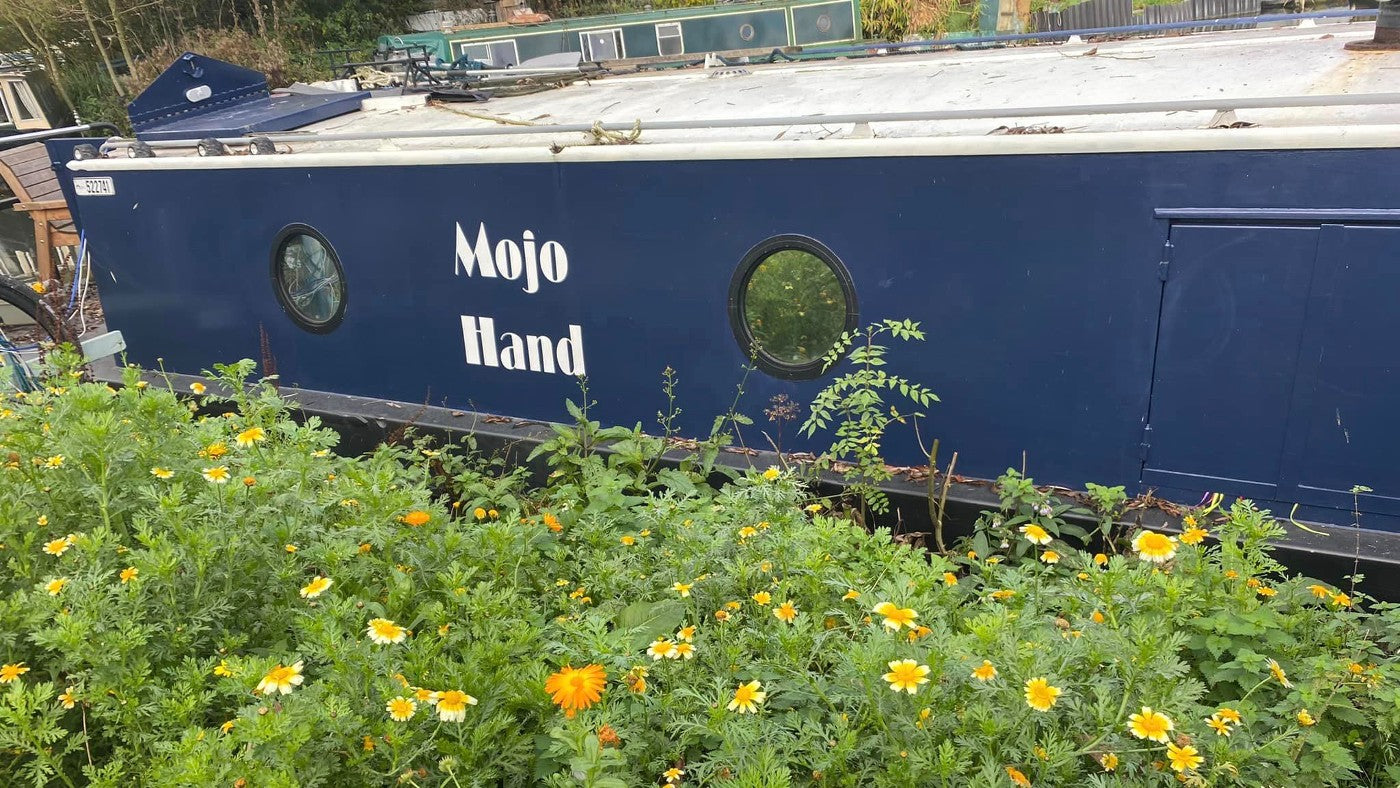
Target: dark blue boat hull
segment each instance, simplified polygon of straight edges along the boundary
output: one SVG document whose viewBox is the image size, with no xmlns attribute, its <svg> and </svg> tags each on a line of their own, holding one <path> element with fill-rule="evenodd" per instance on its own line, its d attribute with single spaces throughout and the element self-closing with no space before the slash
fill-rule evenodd
<svg viewBox="0 0 1400 788">
<path fill-rule="evenodd" d="M 701 434 L 730 403 L 747 358 L 731 330 L 727 290 L 738 262 L 757 242 L 786 232 L 808 236 L 832 249 L 852 274 L 862 322 L 888 317 L 921 320 L 930 340 L 892 349 L 890 369 L 932 387 L 943 398 L 920 424 L 923 440 L 941 439 L 943 458 L 957 451 L 959 473 L 988 479 L 1021 462 L 1038 481 L 1076 487 L 1092 481 L 1194 502 L 1210 491 L 1250 497 L 1280 513 L 1339 523 L 1350 516 L 1353 484 L 1374 489 L 1357 497 L 1365 526 L 1400 530 L 1400 475 L 1389 443 L 1400 431 L 1400 318 L 1392 307 L 1400 273 L 1400 150 L 1202 152 L 171 170 L 112 172 L 116 195 L 76 198 L 76 213 L 91 246 L 109 326 L 124 332 L 133 362 L 193 373 L 220 361 L 259 356 L 262 330 L 286 385 L 556 421 L 579 388 L 569 375 L 468 364 L 462 317 L 491 318 L 497 331 L 564 339 L 576 325 L 597 419 L 649 425 L 663 403 L 659 376 L 667 365 L 678 370 L 686 431 Z M 269 274 L 273 239 L 293 222 L 317 228 L 345 267 L 348 301 L 343 323 L 325 335 L 300 330 L 283 314 Z M 568 252 L 568 276 L 528 294 L 519 281 L 465 274 L 456 253 L 456 226 L 472 241 L 483 224 L 491 239 L 555 241 Z M 793 382 L 756 372 L 739 407 L 758 421 L 746 441 L 767 447 L 757 429 L 778 433 L 760 412 L 778 393 L 806 403 L 830 378 Z M 884 447 L 893 464 L 924 463 L 914 436 L 901 429 Z M 788 424 L 783 449 L 806 448 Z"/>
</svg>

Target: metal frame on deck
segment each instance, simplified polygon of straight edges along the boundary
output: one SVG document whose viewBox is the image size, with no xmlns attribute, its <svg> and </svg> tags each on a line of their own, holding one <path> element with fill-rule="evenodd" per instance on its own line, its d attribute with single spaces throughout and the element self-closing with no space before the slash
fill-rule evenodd
<svg viewBox="0 0 1400 788">
<path fill-rule="evenodd" d="M 666 131 L 816 125 L 831 125 L 995 119 L 1039 118 L 1204 111 L 1223 112 L 1253 109 L 1288 109 L 1318 107 L 1400 105 L 1400 92 L 1381 93 L 1308 95 L 1250 98 L 1230 98 L 1001 108 L 852 113 L 744 118 L 582 123 L 527 126 L 498 126 L 462 128 L 320 133 L 310 132 L 267 133 L 217 139 L 226 145 L 247 145 L 256 137 L 264 137 L 278 143 L 312 143 L 499 136 L 522 136 L 599 131 Z M 151 140 L 151 148 L 187 148 L 195 146 L 196 140 Z M 102 146 L 103 154 L 129 147 L 135 140 L 110 138 Z"/>
</svg>

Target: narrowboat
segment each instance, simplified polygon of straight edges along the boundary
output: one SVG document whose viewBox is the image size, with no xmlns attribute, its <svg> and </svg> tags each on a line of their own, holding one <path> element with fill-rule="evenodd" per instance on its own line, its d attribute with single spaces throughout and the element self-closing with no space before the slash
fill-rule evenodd
<svg viewBox="0 0 1400 788">
<path fill-rule="evenodd" d="M 505 22 L 472 26 L 455 30 L 384 36 L 378 40 L 379 51 L 411 50 L 427 54 L 435 63 L 452 63 L 462 58 L 494 68 L 508 68 L 553 55 L 576 52 L 583 61 L 596 62 L 652 58 L 691 58 L 712 52 L 809 46 L 861 39 L 859 0 L 758 0 L 754 2 L 732 3 L 555 20 L 543 23 L 524 25 Z"/>
<path fill-rule="evenodd" d="M 459 107 L 397 92 L 270 95 L 259 74 L 188 53 L 131 105 L 136 138 L 49 143 L 90 249 L 109 327 L 122 331 L 132 362 L 196 374 L 219 361 L 272 356 L 284 386 L 553 421 L 586 375 L 593 416 L 608 424 L 650 424 L 662 404 L 661 371 L 675 369 L 685 430 L 705 434 L 752 363 L 738 408 L 759 421 L 773 397 L 806 403 L 846 367 L 821 362 L 839 333 L 882 318 L 919 320 L 929 339 L 892 346 L 888 367 L 940 395 L 913 430 L 891 432 L 883 449 L 892 463 L 918 465 L 935 437 L 968 477 L 993 478 L 1014 465 L 1044 482 L 1078 489 L 1090 481 L 1193 504 L 1212 492 L 1245 497 L 1298 520 L 1349 523 L 1354 509 L 1368 528 L 1399 531 L 1400 319 L 1393 296 L 1400 283 L 1400 53 L 1346 49 L 1373 36 L 1372 23 L 1341 23 L 966 51 L 950 48 L 889 57 L 820 60 L 589 78 L 558 89 Z M 811 449 L 787 429 L 783 450 Z"/>
</svg>

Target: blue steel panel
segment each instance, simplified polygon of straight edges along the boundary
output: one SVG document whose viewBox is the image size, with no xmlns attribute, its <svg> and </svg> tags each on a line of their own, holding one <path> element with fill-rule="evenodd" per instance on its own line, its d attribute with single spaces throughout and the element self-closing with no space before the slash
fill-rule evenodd
<svg viewBox="0 0 1400 788">
<path fill-rule="evenodd" d="M 134 360 L 192 373 L 221 360 L 259 356 L 258 327 L 263 326 L 287 384 L 413 402 L 430 401 L 536 419 L 560 418 L 562 399 L 577 396 L 576 383 L 564 376 L 467 364 L 461 316 L 492 317 L 498 330 L 562 338 L 579 325 L 597 417 L 611 423 L 648 422 L 660 405 L 659 374 L 669 364 L 679 371 L 687 432 L 702 433 L 726 409 L 745 360 L 726 321 L 727 287 L 735 265 L 752 245 L 772 235 L 800 232 L 824 242 L 849 266 L 866 319 L 894 317 L 923 320 L 932 340 L 891 350 L 890 368 L 931 385 L 943 398 L 923 425 L 924 440 L 937 436 L 970 476 L 993 477 L 1028 453 L 1030 472 L 1043 482 L 1079 486 L 1088 481 L 1136 486 L 1162 290 L 1159 206 L 1382 208 L 1400 204 L 1400 151 L 1309 151 L 421 166 L 116 172 L 116 197 L 79 197 L 101 278 L 109 324 L 125 333 Z M 344 324 L 330 335 L 297 330 L 280 312 L 268 275 L 269 244 L 279 229 L 295 221 L 321 229 L 342 257 L 351 296 Z M 570 262 L 567 279 L 526 294 L 518 283 L 453 274 L 457 223 L 472 239 L 483 223 L 492 242 L 525 234 L 564 245 Z M 825 381 L 788 382 L 757 374 L 740 408 L 755 416 L 779 392 L 807 402 Z M 885 444 L 890 460 L 903 464 L 922 460 L 913 436 L 898 431 Z M 459 194 L 452 202 L 363 202 L 367 194 Z M 1206 490 L 1241 491 L 1215 482 L 1187 484 L 1173 494 L 1194 499 Z M 852 196 L 832 184 L 880 184 Z M 1203 428 L 1184 424 L 1198 440 L 1213 439 Z M 1370 458 L 1371 467 L 1388 468 L 1388 456 Z"/>
<path fill-rule="evenodd" d="M 1300 463 L 1298 499 L 1345 507 L 1350 505 L 1353 485 L 1370 486 L 1375 492 L 1363 495 L 1366 508 L 1400 515 L 1400 460 L 1376 461 L 1395 456 L 1395 440 L 1400 428 L 1400 346 L 1397 342 L 1394 281 L 1400 268 L 1400 227 L 1345 227 L 1327 235 L 1320 253 L 1320 296 L 1316 331 L 1322 351 L 1317 355 L 1308 412 L 1299 415 L 1306 442 Z"/>
<path fill-rule="evenodd" d="M 253 98 L 214 112 L 180 119 L 164 125 L 152 125 L 137 133 L 138 138 L 146 140 L 179 139 L 196 139 L 208 137 L 233 137 L 258 132 L 286 131 L 358 110 L 363 100 L 371 95 L 367 90 L 362 92 L 307 95 L 278 95 Z"/>
<path fill-rule="evenodd" d="M 1150 416 L 1151 433 L 1143 481 L 1182 486 L 1181 474 L 1242 481 L 1258 485 L 1252 494 L 1271 498 L 1278 481 L 1304 319 L 1317 249 L 1317 229 L 1296 227 L 1179 225 L 1172 228 L 1169 278 L 1164 289 Z"/>
</svg>

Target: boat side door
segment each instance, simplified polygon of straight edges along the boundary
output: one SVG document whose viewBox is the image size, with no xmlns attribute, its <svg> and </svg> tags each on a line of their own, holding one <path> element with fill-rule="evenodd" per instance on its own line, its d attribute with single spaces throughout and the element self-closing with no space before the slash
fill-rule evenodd
<svg viewBox="0 0 1400 788">
<path fill-rule="evenodd" d="M 1305 504 L 1400 516 L 1400 454 L 1395 445 L 1400 432 L 1400 315 L 1396 298 L 1400 287 L 1400 226 L 1323 225 L 1320 232 L 1314 296 L 1302 349 L 1295 401 L 1280 481 L 1282 497 Z"/>
<path fill-rule="evenodd" d="M 1187 491 L 1218 490 L 1270 501 L 1276 497 L 1300 348 L 1313 279 L 1319 234 L 1318 227 L 1174 223 L 1170 230 L 1149 410 L 1142 446 L 1143 484 Z"/>
<path fill-rule="evenodd" d="M 1394 304 L 1400 285 L 1400 228 L 1393 225 L 1178 223 L 1170 228 L 1150 402 L 1143 439 L 1141 481 L 1148 486 L 1191 492 L 1209 491 L 1305 505 L 1400 515 L 1400 460 L 1392 445 L 1400 430 L 1400 314 Z"/>
</svg>

